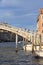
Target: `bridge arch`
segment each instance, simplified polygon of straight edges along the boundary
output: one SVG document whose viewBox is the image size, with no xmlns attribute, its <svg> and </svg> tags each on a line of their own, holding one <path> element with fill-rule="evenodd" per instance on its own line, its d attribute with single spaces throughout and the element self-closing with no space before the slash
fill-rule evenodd
<svg viewBox="0 0 43 65">
<path fill-rule="evenodd" d="M 10 32 L 14 33 L 20 36 L 21 36 L 29 41 L 30 39 L 31 34 L 28 32 L 20 28 L 14 27 L 12 27 L 9 25 L 0 24 L 0 29 L 6 30 Z"/>
</svg>

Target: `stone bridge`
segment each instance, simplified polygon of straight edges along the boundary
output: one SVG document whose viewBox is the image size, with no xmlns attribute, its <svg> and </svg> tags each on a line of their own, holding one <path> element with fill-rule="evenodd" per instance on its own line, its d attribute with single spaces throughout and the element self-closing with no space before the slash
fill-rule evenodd
<svg viewBox="0 0 43 65">
<path fill-rule="evenodd" d="M 23 29 L 17 27 L 13 27 L 7 24 L 0 24 L 0 29 L 6 30 L 16 34 L 21 36 L 29 41 L 30 40 L 30 36 L 33 35 L 31 33 Z"/>
</svg>

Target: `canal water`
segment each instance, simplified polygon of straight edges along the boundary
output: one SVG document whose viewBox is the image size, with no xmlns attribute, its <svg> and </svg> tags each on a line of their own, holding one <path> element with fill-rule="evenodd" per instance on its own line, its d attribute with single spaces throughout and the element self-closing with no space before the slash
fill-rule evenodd
<svg viewBox="0 0 43 65">
<path fill-rule="evenodd" d="M 43 65 L 43 58 L 35 58 L 33 54 L 30 52 L 24 51 L 22 48 L 23 43 L 22 45 L 22 43 L 18 43 L 18 52 L 16 54 L 15 49 L 15 44 L 16 46 L 15 42 L 3 42 L 5 43 L 0 43 L 0 65 Z"/>
</svg>

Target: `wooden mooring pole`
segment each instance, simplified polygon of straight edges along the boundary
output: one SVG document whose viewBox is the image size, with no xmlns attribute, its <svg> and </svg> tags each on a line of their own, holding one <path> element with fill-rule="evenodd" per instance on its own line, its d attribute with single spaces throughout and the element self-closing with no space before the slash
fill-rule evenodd
<svg viewBox="0 0 43 65">
<path fill-rule="evenodd" d="M 18 35 L 16 33 L 16 52 L 18 52 Z"/>
<path fill-rule="evenodd" d="M 36 44 L 37 45 L 36 41 L 37 35 L 38 34 L 35 34 L 35 51 L 37 48 Z"/>
<path fill-rule="evenodd" d="M 39 39 L 40 38 L 39 49 L 40 51 L 41 49 L 41 33 L 40 35 Z"/>
<path fill-rule="evenodd" d="M 26 38 L 25 40 L 25 52 L 26 50 Z"/>
<path fill-rule="evenodd" d="M 24 43 L 25 40 L 23 36 L 23 47 L 25 42 Z"/>
<path fill-rule="evenodd" d="M 34 51 L 34 33 L 33 31 L 32 38 L 32 54 Z"/>
</svg>

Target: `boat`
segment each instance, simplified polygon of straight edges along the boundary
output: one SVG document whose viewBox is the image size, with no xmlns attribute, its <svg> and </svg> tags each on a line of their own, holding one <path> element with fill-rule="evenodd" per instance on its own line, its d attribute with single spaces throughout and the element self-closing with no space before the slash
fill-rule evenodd
<svg viewBox="0 0 43 65">
<path fill-rule="evenodd" d="M 32 51 L 32 44 L 27 44 L 23 46 L 23 49 L 27 51 Z"/>
<path fill-rule="evenodd" d="M 34 46 L 34 51 L 35 55 L 33 56 L 43 57 L 43 46 L 42 46 L 40 51 L 39 49 L 39 45 L 35 46 L 37 47 Z M 30 51 L 32 51 L 32 44 L 28 44 L 26 45 L 25 46 L 24 44 L 23 49 L 29 52 Z"/>
<path fill-rule="evenodd" d="M 40 57 L 43 57 L 43 45 L 40 50 L 35 51 L 35 54 Z"/>
<path fill-rule="evenodd" d="M 35 51 L 36 56 L 43 57 L 43 51 L 39 50 L 40 51 Z"/>
<path fill-rule="evenodd" d="M 32 43 L 30 43 L 23 46 L 24 51 L 25 50 L 28 51 L 32 51 Z M 34 46 L 34 52 L 35 50 L 39 51 L 39 45 L 36 46 L 38 47 Z"/>
<path fill-rule="evenodd" d="M 20 41 L 18 42 L 19 44 L 23 42 L 24 41 Z"/>
</svg>

